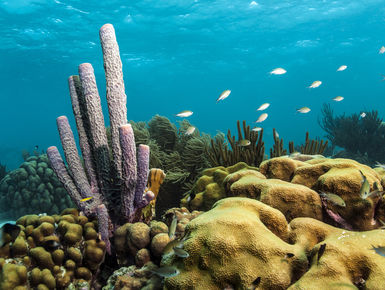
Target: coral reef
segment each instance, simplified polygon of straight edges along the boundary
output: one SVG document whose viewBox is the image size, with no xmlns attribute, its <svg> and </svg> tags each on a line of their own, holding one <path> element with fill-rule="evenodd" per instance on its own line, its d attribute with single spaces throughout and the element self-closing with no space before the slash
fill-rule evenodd
<svg viewBox="0 0 385 290">
<path fill-rule="evenodd" d="M 309 132 L 306 132 L 305 143 L 297 147 L 296 148 L 293 141 L 289 142 L 289 153 L 291 154 L 296 152 L 300 152 L 301 154 L 314 155 L 322 155 L 325 151 L 327 147 L 328 143 L 328 141 L 312 139 L 309 138 Z"/>
<path fill-rule="evenodd" d="M 281 212 L 261 202 L 247 198 L 234 198 L 219 200 L 211 210 L 202 214 L 190 222 L 186 227 L 187 235 L 182 247 L 189 253 L 189 257 L 183 259 L 176 256 L 167 256 L 163 258 L 162 265 L 175 265 L 180 272 L 177 276 L 165 279 L 165 289 L 235 289 L 320 289 L 342 289 L 343 286 L 351 288 L 382 289 L 385 272 L 385 258 L 375 252 L 372 245 L 382 245 L 385 238 L 385 233 L 382 229 L 365 232 L 353 232 L 333 227 L 311 218 L 297 218 L 288 223 Z M 323 254 L 319 248 L 324 248 Z"/>
<path fill-rule="evenodd" d="M 75 289 L 90 289 L 97 286 L 96 275 L 100 265 L 104 260 L 106 246 L 104 242 L 99 239 L 96 220 L 90 220 L 86 217 L 80 215 L 77 209 L 66 209 L 59 215 L 29 215 L 21 217 L 16 223 L 22 229 L 15 241 L 6 243 L 0 250 L 0 266 L 1 270 L 0 281 L 0 289 L 8 290 L 19 289 L 71 289 L 71 286 Z"/>
<path fill-rule="evenodd" d="M 119 266 L 125 266 L 134 265 L 139 268 L 143 266 L 150 261 L 158 265 L 168 243 L 175 239 L 182 237 L 185 233 L 185 227 L 191 220 L 198 216 L 202 212 L 196 211 L 191 212 L 186 208 L 172 208 L 167 211 L 163 218 L 164 222 L 152 220 L 148 225 L 142 222 L 132 223 L 127 223 L 118 228 L 115 232 L 114 239 L 116 252 Z M 170 237 L 169 233 L 172 220 L 175 216 L 177 224 L 176 225 L 174 237 Z"/>
<path fill-rule="evenodd" d="M 57 117 L 57 125 L 68 168 L 65 165 L 57 148 L 53 146 L 47 149 L 47 154 L 55 172 L 76 205 L 87 217 L 97 216 L 99 229 L 102 239 L 106 244 L 108 253 L 112 253 L 110 241 L 114 231 L 119 225 L 140 220 L 142 216 L 141 210 L 154 198 L 154 193 L 145 190 L 149 171 L 149 161 L 150 151 L 148 145 L 141 145 L 136 149 L 134 134 L 131 124 L 127 124 L 127 112 L 121 60 L 113 26 L 105 23 L 101 28 L 99 32 L 103 53 L 107 92 L 107 97 L 110 125 L 110 145 L 107 137 L 101 103 L 97 87 L 93 68 L 91 64 L 85 63 L 79 65 L 79 76 L 71 76 L 68 80 L 73 111 L 75 117 L 84 167 L 79 155 L 75 140 L 67 118 L 63 116 Z"/>
<path fill-rule="evenodd" d="M 279 157 L 285 155 L 287 155 L 287 150 L 283 148 L 283 138 L 280 139 L 278 136 L 275 128 L 273 128 L 273 135 L 274 141 L 273 148 L 270 149 L 270 158 Z"/>
<path fill-rule="evenodd" d="M 331 142 L 333 147 L 338 146 L 344 148 L 351 157 L 352 159 L 356 154 L 363 155 L 367 155 L 370 162 L 368 165 L 374 166 L 375 161 L 381 162 L 385 162 L 385 127 L 383 124 L 382 120 L 378 115 L 378 111 L 366 112 L 366 116 L 363 118 L 358 114 L 354 114 L 347 116 L 344 114 L 338 116 L 334 116 L 334 113 L 330 105 L 324 104 L 322 111 L 322 118 L 319 122 L 322 129 L 326 132 L 326 136 Z"/>
<path fill-rule="evenodd" d="M 257 174 L 259 174 L 257 167 L 252 167 L 243 162 L 240 162 L 232 166 L 226 167 L 220 166 L 212 168 L 207 169 L 202 172 L 202 176 L 196 182 L 191 190 L 181 201 L 181 206 L 186 207 L 192 210 L 201 210 L 206 211 L 210 209 L 215 202 L 223 198 L 227 197 L 227 193 L 224 185 L 224 181 L 227 176 L 232 173 L 244 170 L 248 170 L 253 171 Z"/>
<path fill-rule="evenodd" d="M 122 289 L 139 290 L 143 289 L 146 290 L 159 290 L 163 289 L 162 278 L 159 277 L 153 274 L 151 271 L 159 267 L 149 261 L 144 267 L 139 268 L 134 265 L 127 267 L 123 267 L 115 271 L 110 277 L 107 282 L 107 285 L 103 287 L 103 290 L 118 290 Z"/>
<path fill-rule="evenodd" d="M 216 201 L 226 197 L 237 196 L 254 198 L 281 211 L 289 221 L 297 217 L 310 217 L 330 224 L 349 229 L 360 230 L 369 230 L 377 228 L 382 225 L 381 221 L 385 221 L 384 212 L 384 203 L 380 194 L 374 194 L 364 200 L 360 195 L 362 184 L 362 179 L 360 171 L 365 175 L 370 185 L 371 192 L 375 190 L 375 182 L 380 193 L 383 187 L 381 174 L 367 166 L 348 159 L 340 159 L 318 158 L 311 159 L 312 155 L 300 155 L 292 158 L 286 157 L 280 157 L 267 160 L 261 163 L 259 170 L 248 166 L 243 162 L 227 168 L 217 167 L 205 170 L 194 186 L 191 194 L 184 197 L 181 201 L 181 205 L 195 210 L 209 210 Z M 320 196 L 321 191 L 338 195 L 347 205 L 344 207 L 322 200 Z"/>
<path fill-rule="evenodd" d="M 236 141 L 235 135 L 233 137 L 228 129 L 227 138 L 230 148 L 228 146 L 225 142 L 223 134 L 216 135 L 211 141 L 211 147 L 206 151 L 210 159 L 211 166 L 223 166 L 227 167 L 235 164 L 239 162 L 244 162 L 252 166 L 258 166 L 264 158 L 264 153 L 265 149 L 263 139 L 263 128 L 260 132 L 252 131 L 249 126 L 246 126 L 246 121 L 242 121 L 242 129 L 238 119 L 237 124 L 238 137 Z M 247 146 L 240 146 L 239 143 L 242 140 L 247 140 L 251 143 Z"/>
<path fill-rule="evenodd" d="M 57 177 L 50 166 L 46 154 L 29 157 L 19 168 L 8 173 L 0 182 L 0 209 L 6 217 L 15 219 L 23 215 L 36 213 L 59 214 L 64 208 L 73 207 L 73 204 Z"/>
<path fill-rule="evenodd" d="M 165 171 L 166 176 L 162 185 L 159 196 L 156 200 L 156 215 L 159 219 L 168 208 L 179 205 L 179 200 L 183 193 L 190 190 L 198 175 L 202 170 L 210 166 L 209 158 L 206 153 L 211 137 L 207 134 L 201 134 L 197 128 L 188 136 L 185 131 L 192 126 L 187 120 L 180 121 L 178 127 L 163 116 L 156 115 L 147 123 L 130 121 L 133 128 L 137 145 L 140 143 L 150 146 L 150 167 L 157 167 L 161 168 Z"/>
</svg>

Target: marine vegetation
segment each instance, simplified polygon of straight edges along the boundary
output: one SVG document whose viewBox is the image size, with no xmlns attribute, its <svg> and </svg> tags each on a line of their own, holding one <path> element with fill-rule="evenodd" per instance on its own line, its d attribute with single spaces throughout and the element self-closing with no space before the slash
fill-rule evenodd
<svg viewBox="0 0 385 290">
<path fill-rule="evenodd" d="M 238 119 L 237 124 L 238 137 L 232 136 L 230 129 L 228 130 L 227 137 L 228 144 L 225 141 L 224 134 L 217 134 L 211 141 L 211 145 L 207 151 L 207 155 L 209 156 L 211 166 L 225 166 L 225 167 L 233 165 L 239 162 L 244 162 L 251 166 L 258 166 L 263 161 L 265 149 L 263 139 L 263 129 L 258 132 L 251 130 L 249 125 L 246 125 L 246 121 L 242 121 L 242 129 Z M 230 149 L 228 146 L 229 143 Z"/>
<path fill-rule="evenodd" d="M 289 142 L 289 153 L 300 152 L 301 154 L 316 155 L 320 154 L 321 155 L 324 153 L 328 145 L 328 141 L 321 140 L 315 139 L 310 139 L 309 136 L 309 132 L 306 132 L 305 143 L 299 146 L 295 146 L 293 141 Z"/>
<path fill-rule="evenodd" d="M 270 158 L 279 157 L 285 155 L 287 155 L 287 151 L 283 146 L 283 138 L 279 138 L 279 136 L 278 136 L 275 128 L 273 128 L 273 133 L 274 143 L 272 148 L 270 148 Z"/>
<path fill-rule="evenodd" d="M 381 163 L 385 162 L 385 127 L 383 123 L 383 119 L 378 116 L 378 111 L 374 110 L 366 113 L 365 117 L 360 116 L 360 114 L 355 113 L 348 116 L 344 114 L 335 116 L 333 110 L 329 104 L 324 104 L 322 110 L 322 117 L 319 121 L 321 127 L 326 132 L 326 136 L 331 142 L 333 147 L 337 146 L 345 149 L 348 157 L 354 158 L 357 155 L 366 156 L 370 165 L 374 165 L 375 161 L 381 162 Z"/>
<path fill-rule="evenodd" d="M 21 164 L 19 168 L 11 171 L 0 181 L 0 211 L 5 214 L 9 218 L 17 218 L 23 215 L 36 213 L 59 214 L 63 209 L 74 206 L 69 196 L 49 164 L 46 153 L 38 156 L 30 156 Z"/>
<path fill-rule="evenodd" d="M 187 130 L 192 127 L 189 121 L 185 120 L 179 122 L 178 126 L 170 122 L 167 117 L 156 115 L 148 122 L 137 122 L 129 121 L 133 129 L 137 146 L 144 144 L 148 145 L 150 149 L 150 167 L 156 167 L 161 168 L 165 171 L 166 175 L 156 202 L 156 209 L 157 217 L 160 217 L 167 208 L 180 205 L 178 201 L 182 196 L 183 193 L 191 189 L 192 185 L 203 169 L 210 167 L 209 159 L 206 153 L 211 138 L 209 134 L 201 133 L 196 127 L 190 135 Z"/>
<path fill-rule="evenodd" d="M 306 133 L 305 143 L 300 145 L 295 146 L 293 141 L 289 141 L 289 154 L 293 154 L 300 153 L 304 155 L 322 155 L 327 147 L 328 141 L 321 140 L 317 139 L 309 139 L 309 132 Z M 284 141 L 283 143 L 283 138 L 279 138 L 275 128 L 273 128 L 273 135 L 274 141 L 273 148 L 270 149 L 270 158 L 278 157 L 287 155 L 287 150 L 283 147 Z"/>
</svg>

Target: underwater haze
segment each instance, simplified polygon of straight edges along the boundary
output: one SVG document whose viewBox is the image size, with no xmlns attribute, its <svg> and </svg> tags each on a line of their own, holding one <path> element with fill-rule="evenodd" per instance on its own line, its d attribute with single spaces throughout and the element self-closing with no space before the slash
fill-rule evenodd
<svg viewBox="0 0 385 290">
<path fill-rule="evenodd" d="M 14 170 L 22 161 L 21 150 L 32 151 L 37 144 L 40 150 L 60 144 L 55 121 L 57 116 L 66 115 L 75 129 L 67 82 L 68 76 L 78 74 L 78 65 L 87 62 L 93 64 L 106 117 L 105 80 L 98 31 L 103 24 L 110 23 L 114 25 L 120 49 L 127 97 L 128 119 L 136 121 L 148 121 L 156 114 L 168 117 L 173 123 L 181 119 L 174 115 L 183 110 L 190 110 L 195 113 L 187 119 L 202 132 L 216 134 L 217 130 L 225 132 L 229 129 L 235 132 L 237 120 L 246 120 L 249 125 L 255 126 L 260 113 L 255 110 L 265 102 L 272 104 L 267 110 L 268 118 L 260 124 L 265 130 L 266 149 L 273 143 L 272 128 L 276 128 L 285 141 L 303 142 L 307 130 L 312 138 L 325 136 L 318 123 L 322 103 L 330 103 L 337 114 L 378 110 L 381 118 L 385 110 L 385 81 L 385 54 L 378 51 L 385 45 L 385 8 L 383 0 L 326 1 L 292 0 L 259 0 L 255 1 L 235 0 L 205 1 L 201 0 L 137 1 L 23 0 L 0 1 L 0 64 L 1 99 L 0 114 L 0 162 Z M 228 89 L 232 92 L 226 99 L 216 102 L 221 92 Z M 284 68 L 287 72 L 281 75 L 269 74 L 274 68 Z M 307 88 L 316 80 L 322 81 L 322 85 L 314 89 Z M 302 114 L 295 110 L 308 106 L 312 111 Z M 345 99 L 337 103 L 331 99 L 342 95 Z M 347 70 L 336 72 L 340 65 L 347 65 Z"/>
</svg>

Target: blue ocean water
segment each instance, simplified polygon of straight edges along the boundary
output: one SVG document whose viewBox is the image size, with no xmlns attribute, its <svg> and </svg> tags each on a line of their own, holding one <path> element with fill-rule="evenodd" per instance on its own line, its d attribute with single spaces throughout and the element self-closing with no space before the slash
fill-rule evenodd
<svg viewBox="0 0 385 290">
<path fill-rule="evenodd" d="M 67 115 L 75 129 L 68 89 L 67 78 L 76 73 L 78 65 L 89 61 L 94 67 L 104 110 L 107 114 L 102 53 L 97 30 L 105 23 L 112 23 L 115 28 L 122 60 L 128 105 L 128 119 L 148 121 L 155 114 L 166 116 L 175 122 L 175 114 L 183 110 L 191 110 L 195 113 L 188 120 L 202 131 L 213 134 L 230 129 L 235 133 L 236 120 L 246 120 L 251 126 L 260 114 L 255 110 L 263 103 L 269 102 L 268 119 L 264 121 L 266 149 L 272 145 L 272 128 L 276 128 L 285 141 L 303 142 L 307 130 L 313 137 L 325 135 L 317 122 L 323 102 L 331 103 L 336 113 L 350 113 L 376 109 L 384 117 L 385 82 L 381 81 L 385 72 L 385 54 L 380 54 L 378 49 L 385 44 L 385 1 L 377 0 L 354 1 L 262 0 L 251 1 L 235 0 L 205 1 L 201 0 L 137 1 L 24 0 L 1 0 L 0 5 L 0 88 L 0 161 L 10 169 L 17 168 L 22 161 L 21 152 L 24 148 L 31 151 L 37 145 L 41 149 L 60 144 L 55 121 L 58 116 Z M 226 89 L 233 91 L 227 99 L 216 103 L 219 94 Z M 278 67 L 284 67 L 288 72 L 283 75 L 269 75 L 270 71 Z M 322 80 L 322 85 L 314 90 L 306 88 L 315 80 Z M 308 114 L 296 114 L 296 109 L 305 106 L 312 108 Z M 331 101 L 339 94 L 345 98 L 341 103 Z M 344 72 L 335 72 L 341 64 L 349 66 Z"/>
</svg>

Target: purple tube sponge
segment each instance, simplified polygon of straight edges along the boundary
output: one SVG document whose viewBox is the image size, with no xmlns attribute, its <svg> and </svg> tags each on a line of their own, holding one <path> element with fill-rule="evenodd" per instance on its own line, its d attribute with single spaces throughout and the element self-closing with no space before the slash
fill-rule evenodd
<svg viewBox="0 0 385 290">
<path fill-rule="evenodd" d="M 127 220 L 131 220 L 131 215 L 133 214 L 134 210 L 135 193 L 137 174 L 136 147 L 133 130 L 131 124 L 127 124 L 120 127 L 119 128 L 120 141 L 122 152 L 123 169 L 121 197 L 122 207 L 122 214 Z"/>
<path fill-rule="evenodd" d="M 110 242 L 114 229 L 126 222 L 135 222 L 140 221 L 142 217 L 141 210 L 154 198 L 154 194 L 150 191 L 145 192 L 149 171 L 149 161 L 150 151 L 148 145 L 140 145 L 137 150 L 132 126 L 127 123 L 126 95 L 124 89 L 122 66 L 114 29 L 111 24 L 106 24 L 100 30 L 100 38 L 102 45 L 107 91 L 107 102 L 109 115 L 111 139 L 108 139 L 106 130 L 101 102 L 92 65 L 86 62 L 78 66 L 79 76 L 70 76 L 68 81 L 73 111 L 75 118 L 83 161 L 81 160 L 71 128 L 67 118 L 63 116 L 57 118 L 57 125 L 67 165 L 63 161 L 57 148 L 53 146 L 47 149 L 47 153 L 53 168 L 74 202 L 83 213 L 88 216 L 97 216 L 100 237 L 106 244 L 108 253 L 113 253 L 113 248 Z"/>
</svg>

